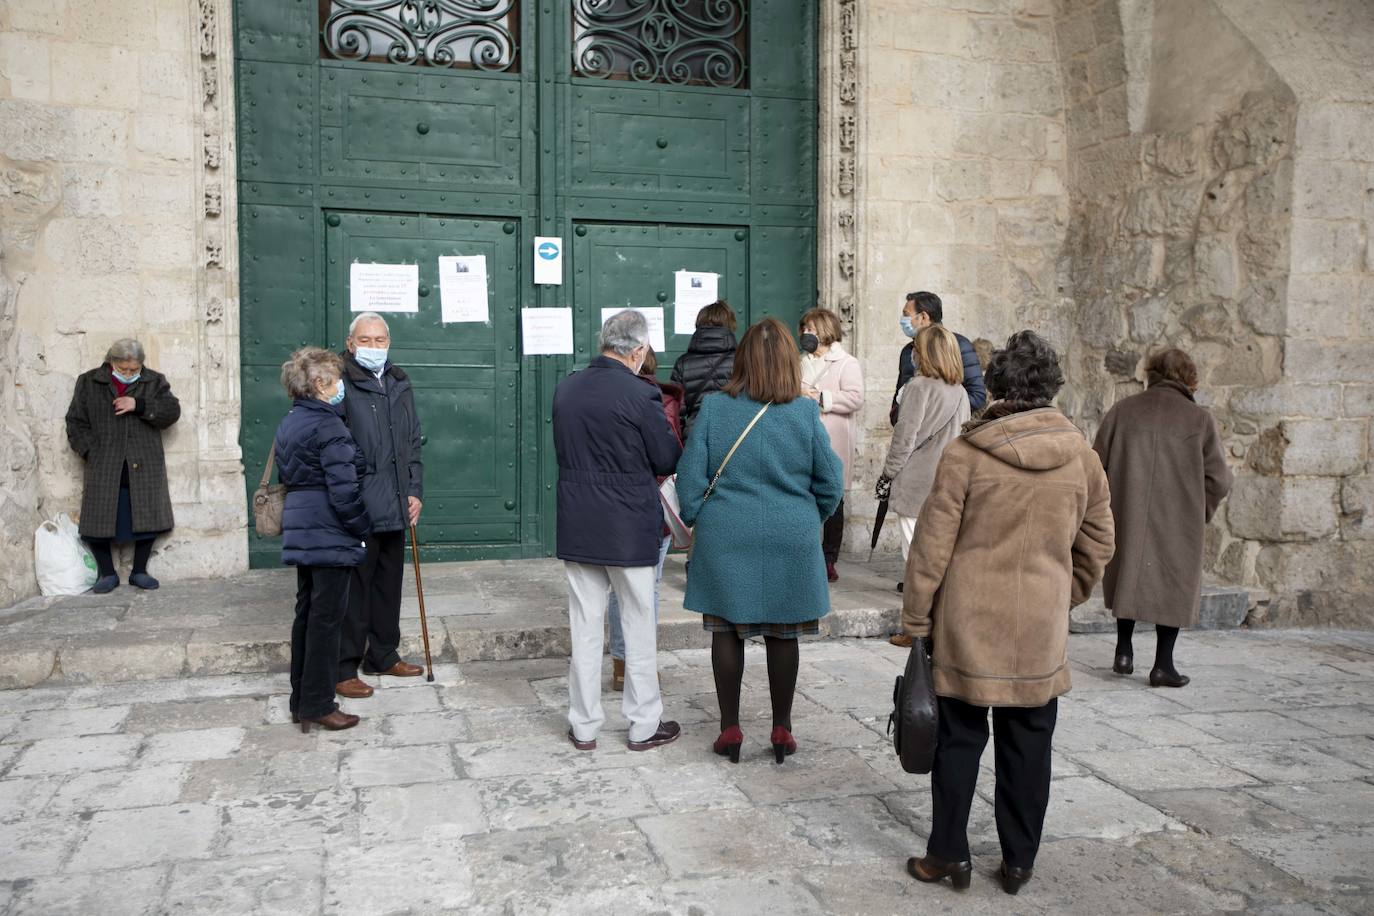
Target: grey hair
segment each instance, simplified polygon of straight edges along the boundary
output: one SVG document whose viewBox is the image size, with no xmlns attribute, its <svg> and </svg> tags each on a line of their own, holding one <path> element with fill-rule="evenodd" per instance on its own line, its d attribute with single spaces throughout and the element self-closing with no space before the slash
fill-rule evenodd
<svg viewBox="0 0 1374 916">
<path fill-rule="evenodd" d="M 631 310 L 625 310 L 607 319 L 602 328 L 599 337 L 599 345 L 601 353 L 612 352 L 624 357 L 635 349 L 646 345 L 649 340 L 649 328 L 647 320 L 641 313 Z"/>
<path fill-rule="evenodd" d="M 316 383 L 321 380 L 341 377 L 343 364 L 339 355 L 327 349 L 316 347 L 304 347 L 293 352 L 288 360 L 282 365 L 281 382 L 288 395 L 294 400 L 308 400 L 317 397 Z"/>
<path fill-rule="evenodd" d="M 349 326 L 348 335 L 350 338 L 354 336 L 357 328 L 360 324 L 370 321 L 377 321 L 381 323 L 389 336 L 389 326 L 386 320 L 378 313 L 369 311 L 358 314 L 351 322 Z"/>
<path fill-rule="evenodd" d="M 111 363 L 122 360 L 136 360 L 141 364 L 145 363 L 146 356 L 144 347 L 138 340 L 131 338 L 122 338 L 111 344 L 105 356 L 105 363 Z"/>
</svg>

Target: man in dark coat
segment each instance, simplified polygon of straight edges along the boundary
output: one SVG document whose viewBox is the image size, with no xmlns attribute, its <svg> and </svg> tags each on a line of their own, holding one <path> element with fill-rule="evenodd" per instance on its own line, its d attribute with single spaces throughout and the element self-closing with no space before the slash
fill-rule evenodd
<svg viewBox="0 0 1374 916">
<path fill-rule="evenodd" d="M 99 577 L 92 591 L 106 594 L 120 583 L 113 561 L 111 544 L 133 542 L 135 547 L 130 583 L 142 589 L 155 589 L 160 585 L 146 570 L 155 536 L 170 530 L 174 523 L 166 468 L 162 433 L 180 418 L 180 406 L 164 375 L 146 366 L 143 346 L 129 337 L 112 344 L 102 365 L 79 376 L 65 420 L 70 447 L 85 461 L 85 472 L 79 531 L 91 546 Z"/>
<path fill-rule="evenodd" d="M 906 336 L 913 338 L 923 327 L 942 324 L 943 313 L 941 300 L 936 294 L 924 291 L 907 293 L 903 308 L 901 325 Z M 973 344 L 969 339 L 956 333 L 955 337 L 959 345 L 964 371 L 963 385 L 968 395 L 971 411 L 976 413 L 985 406 L 987 399 L 982 370 Z M 899 409 L 898 395 L 916 373 L 913 340 L 904 347 L 899 356 L 899 376 L 890 409 L 890 420 L 895 427 Z"/>
<path fill-rule="evenodd" d="M 661 721 L 663 707 L 657 679 L 654 586 L 664 517 L 656 477 L 673 473 L 682 450 L 666 419 L 660 390 L 637 377 L 649 347 L 649 326 L 641 313 L 626 310 L 606 320 L 600 335 L 600 356 L 559 383 L 554 394 L 552 421 L 559 473 L 557 496 L 557 556 L 564 561 L 568 580 L 571 639 L 569 738 L 579 750 L 592 750 L 605 718 L 600 697 L 601 659 L 608 588 L 615 587 L 625 642 L 625 686 L 622 709 L 630 723 L 629 749 L 648 750 L 674 741 L 681 732 L 677 722 Z"/>
<path fill-rule="evenodd" d="M 400 607 L 405 566 L 406 530 L 418 520 L 423 492 L 423 466 L 421 460 L 421 428 L 408 375 L 388 360 L 389 326 L 379 314 L 367 312 L 353 319 L 343 356 L 346 421 L 367 465 L 361 489 L 372 523 L 366 558 L 353 572 L 347 615 L 341 631 L 340 661 L 336 692 L 347 698 L 371 697 L 373 688 L 358 678 L 360 667 L 368 673 L 405 677 L 419 676 L 424 669 L 401 658 L 398 649 L 400 641 Z"/>
</svg>

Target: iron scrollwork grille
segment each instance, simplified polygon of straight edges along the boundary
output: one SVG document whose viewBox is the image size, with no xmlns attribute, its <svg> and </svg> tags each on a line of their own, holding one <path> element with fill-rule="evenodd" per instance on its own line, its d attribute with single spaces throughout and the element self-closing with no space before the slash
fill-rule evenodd
<svg viewBox="0 0 1374 916">
<path fill-rule="evenodd" d="M 345 60 L 518 73 L 518 0 L 319 0 L 322 56 Z"/>
<path fill-rule="evenodd" d="M 573 74 L 583 77 L 744 89 L 748 86 L 747 0 L 573 0 Z"/>
</svg>

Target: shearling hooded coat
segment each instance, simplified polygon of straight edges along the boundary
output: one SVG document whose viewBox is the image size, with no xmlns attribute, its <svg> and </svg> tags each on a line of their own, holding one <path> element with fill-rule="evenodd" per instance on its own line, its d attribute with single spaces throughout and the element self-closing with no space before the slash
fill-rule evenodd
<svg viewBox="0 0 1374 916">
<path fill-rule="evenodd" d="M 1204 528 L 1230 489 L 1233 475 L 1227 466 L 1217 425 L 1206 409 L 1196 404 L 1187 386 L 1153 375 L 1146 391 L 1121 400 L 1106 414 L 1093 445 L 1109 477 L 1118 550 L 1104 577 L 1104 601 L 1117 618 L 1141 620 L 1172 627 L 1193 627 L 1199 618 Z"/>
<path fill-rule="evenodd" d="M 1070 608 L 1088 599 L 1113 553 L 1114 535 L 1106 474 L 1082 433 L 1055 408 L 1040 408 L 973 423 L 946 448 L 918 522 L 907 563 L 902 626 L 909 635 L 933 637 L 934 692 L 979 706 L 1038 707 L 1069 691 L 1071 684 L 1066 652 Z"/>
<path fill-rule="evenodd" d="M 115 537 L 122 475 L 127 464 L 133 529 L 138 534 L 168 531 L 174 527 L 162 433 L 180 417 L 180 406 L 164 375 L 144 365 L 138 380 L 127 388 L 126 395 L 136 400 L 135 411 L 117 416 L 112 405 L 117 396 L 108 362 L 83 374 L 76 381 L 74 393 L 65 418 L 67 436 L 72 449 L 84 459 L 85 473 L 79 528 L 83 538 L 106 539 Z"/>
</svg>

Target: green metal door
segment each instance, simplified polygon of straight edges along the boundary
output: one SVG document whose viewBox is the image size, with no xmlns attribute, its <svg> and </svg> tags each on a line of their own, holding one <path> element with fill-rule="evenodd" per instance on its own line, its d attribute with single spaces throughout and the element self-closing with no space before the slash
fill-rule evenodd
<svg viewBox="0 0 1374 916">
<path fill-rule="evenodd" d="M 549 430 L 552 390 L 559 379 L 592 357 L 603 308 L 663 306 L 666 329 L 664 376 L 689 339 L 674 333 L 673 271 L 715 271 L 721 291 L 746 323 L 772 313 L 790 322 L 815 302 L 815 9 L 793 0 L 424 0 L 238 0 L 236 18 L 241 289 L 242 435 L 249 492 L 257 483 L 276 424 L 288 405 L 277 381 L 282 360 L 304 343 L 341 348 L 351 314 L 350 265 L 357 262 L 418 264 L 419 312 L 390 314 L 394 361 L 412 375 L 425 432 L 426 498 L 420 538 L 431 558 L 536 557 L 553 552 L 555 468 Z M 445 324 L 440 317 L 437 270 L 440 255 L 485 255 L 491 318 L 488 324 Z M 520 350 L 519 314 L 522 307 L 573 308 L 575 354 L 526 358 Z M 534 236 L 561 236 L 565 250 L 564 285 L 534 285 L 532 271 Z M 254 565 L 276 565 L 278 544 L 249 534 Z"/>
</svg>

